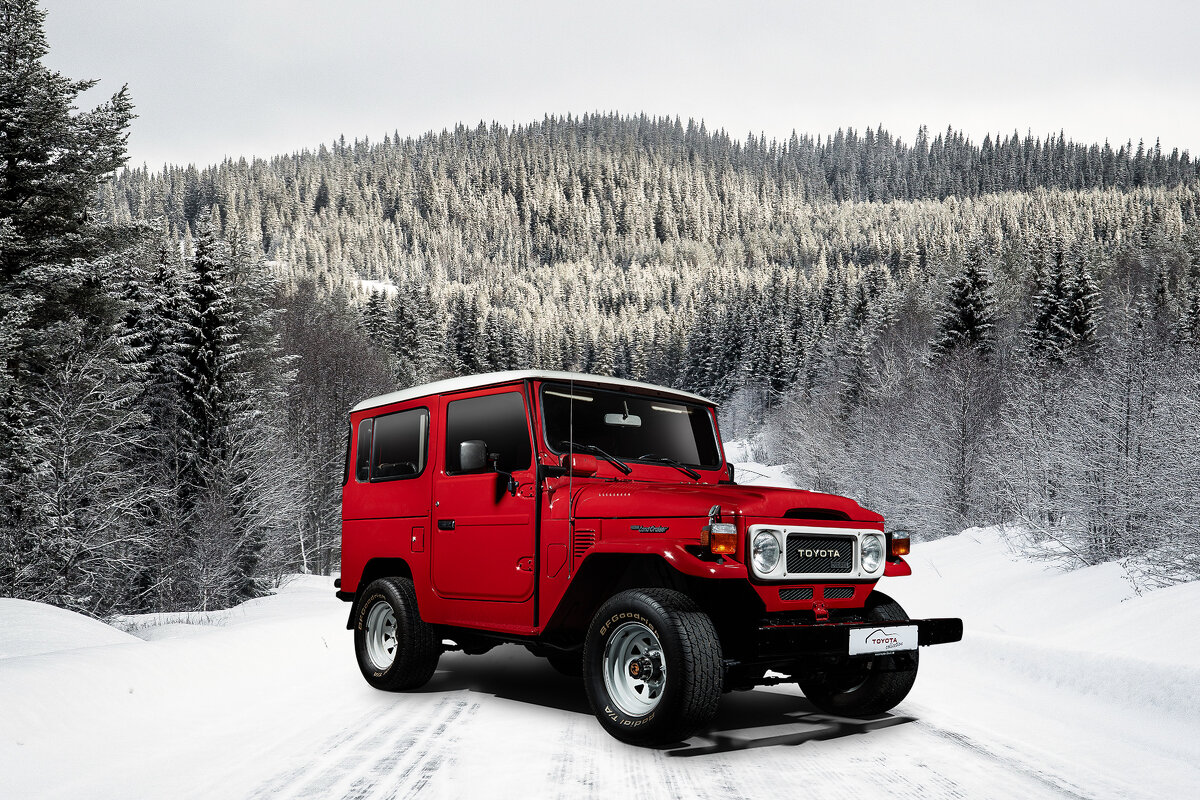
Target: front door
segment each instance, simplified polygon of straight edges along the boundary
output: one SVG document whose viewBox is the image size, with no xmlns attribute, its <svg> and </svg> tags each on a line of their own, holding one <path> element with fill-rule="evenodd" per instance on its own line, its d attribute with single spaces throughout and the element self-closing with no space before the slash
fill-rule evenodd
<svg viewBox="0 0 1200 800">
<path fill-rule="evenodd" d="M 535 576 L 534 561 L 536 555 L 534 465 L 529 418 L 523 393 L 513 389 L 490 389 L 444 400 L 444 435 L 434 487 L 432 569 L 433 585 L 438 594 L 447 598 L 523 603 L 532 600 Z M 466 472 L 460 460 L 461 442 L 484 442 L 489 461 L 484 471 Z M 514 495 L 509 490 L 508 476 L 510 472 L 519 485 Z"/>
</svg>

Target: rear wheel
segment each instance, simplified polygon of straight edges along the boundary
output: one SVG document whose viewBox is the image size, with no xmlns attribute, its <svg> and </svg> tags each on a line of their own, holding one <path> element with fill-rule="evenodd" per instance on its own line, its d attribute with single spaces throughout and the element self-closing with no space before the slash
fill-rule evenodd
<svg viewBox="0 0 1200 800">
<path fill-rule="evenodd" d="M 646 745 L 672 743 L 686 738 L 713 719 L 724 681 L 720 645 L 712 620 L 687 596 L 675 590 L 655 588 L 624 591 L 609 599 L 595 615 L 588 631 L 583 658 L 584 680 L 589 702 L 601 725 L 614 737 L 629 743 Z"/>
<path fill-rule="evenodd" d="M 843 716 L 862 717 L 883 713 L 895 707 L 906 697 L 915 682 L 918 666 L 918 652 L 913 650 L 893 655 L 847 659 L 817 675 L 798 680 L 798 685 L 810 702 L 822 711 Z M 867 617 L 870 622 L 907 621 L 909 617 L 901 606 L 885 594 L 873 592 L 868 600 Z"/>
<path fill-rule="evenodd" d="M 392 691 L 420 688 L 432 677 L 440 656 L 440 648 L 431 628 L 421 620 L 412 581 L 404 578 L 382 578 L 371 583 L 364 593 L 356 614 L 355 647 L 358 664 L 365 679 L 376 688 Z"/>
</svg>

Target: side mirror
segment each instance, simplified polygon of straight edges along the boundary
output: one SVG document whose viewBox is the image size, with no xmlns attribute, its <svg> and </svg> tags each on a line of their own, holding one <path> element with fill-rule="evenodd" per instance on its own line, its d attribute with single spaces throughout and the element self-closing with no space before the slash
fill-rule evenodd
<svg viewBox="0 0 1200 800">
<path fill-rule="evenodd" d="M 459 471 L 465 473 L 484 471 L 487 467 L 487 450 L 486 443 L 482 440 L 469 440 L 460 443 Z"/>
<path fill-rule="evenodd" d="M 560 463 L 568 475 L 586 477 L 595 475 L 598 469 L 598 464 L 596 456 L 587 454 L 576 453 L 562 454 Z"/>
</svg>

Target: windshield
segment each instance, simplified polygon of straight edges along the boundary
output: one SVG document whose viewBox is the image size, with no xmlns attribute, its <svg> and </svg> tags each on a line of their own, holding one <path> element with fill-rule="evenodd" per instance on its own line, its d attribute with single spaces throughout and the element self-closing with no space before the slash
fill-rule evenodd
<svg viewBox="0 0 1200 800">
<path fill-rule="evenodd" d="M 705 407 L 625 392 L 548 383 L 542 387 L 542 404 L 545 433 L 549 447 L 557 453 L 568 452 L 567 442 L 574 442 L 576 449 L 594 446 L 624 461 L 672 459 L 685 465 L 714 469 L 721 467 L 721 459 L 710 415 Z"/>
</svg>

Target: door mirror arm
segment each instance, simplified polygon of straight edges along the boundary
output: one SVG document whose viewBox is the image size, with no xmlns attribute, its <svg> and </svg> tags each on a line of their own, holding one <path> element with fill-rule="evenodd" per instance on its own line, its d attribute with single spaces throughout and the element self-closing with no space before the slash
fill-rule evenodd
<svg viewBox="0 0 1200 800">
<path fill-rule="evenodd" d="M 498 475 L 507 476 L 507 490 L 510 496 L 515 496 L 518 489 L 519 485 L 512 473 L 499 469 L 498 464 L 500 457 L 500 453 L 489 453 L 487 459 L 492 468 L 492 471 Z"/>
</svg>

